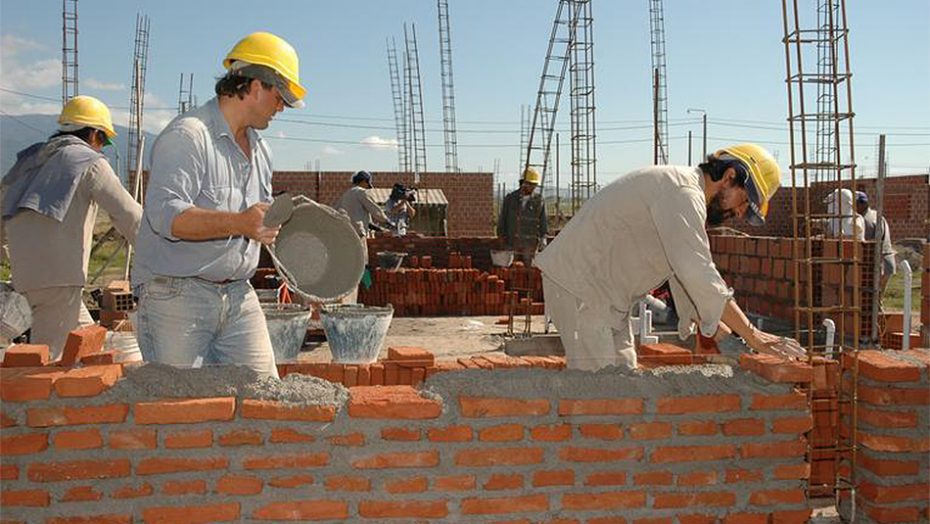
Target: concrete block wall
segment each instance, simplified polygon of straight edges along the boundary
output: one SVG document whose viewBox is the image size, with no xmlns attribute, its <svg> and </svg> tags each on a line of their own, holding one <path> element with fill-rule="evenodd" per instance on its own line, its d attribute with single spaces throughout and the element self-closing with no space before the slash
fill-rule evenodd
<svg viewBox="0 0 930 524">
<path fill-rule="evenodd" d="M 0 465 L 4 522 L 150 522 L 322 520 L 336 522 L 649 522 L 679 524 L 702 522 L 805 522 L 811 515 L 804 489 L 808 472 L 803 435 L 811 426 L 805 397 L 788 384 L 770 383 L 742 370 L 714 366 L 666 371 L 588 373 L 531 369 L 450 371 L 432 376 L 420 391 L 408 386 L 375 386 L 343 388 L 312 377 L 287 377 L 282 386 L 237 382 L 242 373 L 228 368 L 183 370 L 151 365 L 126 371 L 127 376 L 115 382 L 101 379 L 107 366 L 85 367 L 79 382 L 94 385 L 77 393 L 46 369 L 3 369 Z"/>
<path fill-rule="evenodd" d="M 442 189 L 449 203 L 447 214 L 449 236 L 489 236 L 494 234 L 494 185 L 492 173 L 447 173 L 441 172 L 421 173 L 419 182 L 415 184 L 413 173 L 391 172 L 375 172 L 373 180 L 375 187 L 392 187 L 395 182 L 427 189 Z M 351 185 L 352 172 L 275 171 L 272 182 L 274 192 L 288 191 L 294 194 L 302 194 L 323 204 L 333 205 Z"/>
<path fill-rule="evenodd" d="M 857 457 L 855 474 L 858 486 L 856 494 L 857 522 L 876 523 L 927 522 L 930 517 L 930 377 L 930 351 L 926 350 L 904 351 L 863 351 L 858 354 Z M 844 380 L 849 385 L 853 379 L 853 358 L 844 359 Z M 844 431 L 848 431 L 851 414 L 847 404 L 842 411 Z M 845 516 L 850 519 L 852 510 L 848 498 L 841 507 Z"/>
</svg>

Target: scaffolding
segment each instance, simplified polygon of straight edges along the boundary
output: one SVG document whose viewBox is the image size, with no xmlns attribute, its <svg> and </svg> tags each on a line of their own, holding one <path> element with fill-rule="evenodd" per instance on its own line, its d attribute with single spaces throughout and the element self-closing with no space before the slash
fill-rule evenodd
<svg viewBox="0 0 930 524">
<path fill-rule="evenodd" d="M 411 154 L 408 134 L 406 113 L 406 83 L 402 82 L 398 62 L 396 43 L 393 36 L 390 40 L 386 39 L 386 45 L 388 65 L 392 94 L 393 106 L 398 148 L 398 171 L 403 172 L 409 172 Z"/>
<path fill-rule="evenodd" d="M 187 86 L 185 89 L 184 80 L 184 74 L 181 72 L 179 85 L 178 108 L 178 114 L 182 114 L 194 108 L 193 93 L 192 94 L 193 73 L 189 73 Z"/>
<path fill-rule="evenodd" d="M 148 16 L 137 14 L 133 60 L 132 85 L 130 92 L 128 142 L 126 155 L 127 161 L 127 179 L 128 187 L 132 188 L 134 184 L 134 178 L 137 167 L 137 159 L 139 152 L 143 126 L 145 77 L 147 66 L 147 59 L 149 44 L 149 36 L 150 22 Z"/>
<path fill-rule="evenodd" d="M 791 155 L 793 251 L 795 318 L 795 336 L 806 347 L 811 365 L 824 366 L 827 373 L 833 373 L 839 390 L 834 398 L 818 397 L 814 387 L 808 389 L 812 412 L 824 411 L 835 420 L 837 428 L 832 435 L 819 435 L 808 440 L 808 458 L 813 465 L 819 461 L 832 462 L 832 482 L 816 482 L 812 474 L 808 488 L 811 495 L 833 494 L 848 520 L 855 519 L 854 491 L 856 454 L 858 361 L 856 357 L 862 333 L 861 293 L 863 245 L 855 233 L 855 211 L 838 203 L 826 204 L 831 197 L 838 200 L 838 191 L 856 191 L 856 182 L 851 77 L 845 0 L 817 0 L 816 11 L 804 0 L 782 0 L 789 132 Z M 822 322 L 834 324 L 836 339 L 832 346 L 819 328 Z M 845 429 L 839 430 L 841 416 Z"/>
<path fill-rule="evenodd" d="M 653 163 L 659 165 L 668 164 L 669 157 L 668 148 L 666 59 L 664 19 L 662 0 L 650 0 L 650 18 L 653 78 L 654 140 L 654 150 Z"/>
<path fill-rule="evenodd" d="M 78 54 L 78 27 L 77 0 L 62 0 L 62 106 L 79 93 Z"/>
<path fill-rule="evenodd" d="M 452 63 L 451 35 L 447 0 L 437 0 L 438 12 L 440 58 L 442 89 L 443 123 L 444 136 L 445 168 L 446 172 L 458 172 L 457 141 L 455 115 L 454 90 Z"/>
<path fill-rule="evenodd" d="M 570 49 L 570 108 L 572 154 L 571 163 L 572 168 L 571 179 L 572 205 L 573 213 L 597 191 L 596 152 L 594 80 L 593 23 L 591 9 L 591 0 L 572 0 L 574 19 L 572 25 Z"/>
<path fill-rule="evenodd" d="M 422 96 L 422 89 L 415 24 L 411 24 L 411 28 L 409 32 L 405 23 L 404 28 L 406 51 L 406 71 L 407 95 L 409 126 L 409 136 L 412 140 L 413 168 L 416 182 L 419 183 L 419 175 L 427 170 L 424 114 Z"/>
</svg>

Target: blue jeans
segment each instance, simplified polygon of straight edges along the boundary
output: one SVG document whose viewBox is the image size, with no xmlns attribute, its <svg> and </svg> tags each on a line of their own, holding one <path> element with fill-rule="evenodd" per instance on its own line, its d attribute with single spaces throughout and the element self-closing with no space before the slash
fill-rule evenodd
<svg viewBox="0 0 930 524">
<path fill-rule="evenodd" d="M 200 356 L 205 364 L 234 364 L 246 366 L 263 375 L 278 377 L 274 355 L 265 319 L 256 294 L 248 281 L 243 280 L 222 284 L 195 278 L 184 278 L 159 276 L 140 287 L 139 294 L 137 336 L 143 359 L 148 362 L 158 362 L 179 367 L 191 367 Z"/>
</svg>

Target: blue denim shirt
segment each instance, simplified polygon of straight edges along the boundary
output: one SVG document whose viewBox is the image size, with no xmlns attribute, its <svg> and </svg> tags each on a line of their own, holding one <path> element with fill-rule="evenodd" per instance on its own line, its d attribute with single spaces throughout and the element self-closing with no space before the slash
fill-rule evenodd
<svg viewBox="0 0 930 524">
<path fill-rule="evenodd" d="M 154 143 L 151 155 L 152 161 L 142 220 L 136 244 L 137 251 L 132 272 L 133 287 L 146 283 L 156 276 L 197 277 L 216 282 L 251 278 L 258 264 L 260 244 L 245 237 L 238 236 L 202 241 L 187 241 L 171 236 L 171 226 L 176 216 L 192 207 L 238 213 L 257 203 L 271 201 L 272 158 L 270 148 L 256 131 L 248 129 L 251 152 L 251 163 L 237 144 L 215 98 L 201 107 L 177 117 L 164 129 Z"/>
</svg>

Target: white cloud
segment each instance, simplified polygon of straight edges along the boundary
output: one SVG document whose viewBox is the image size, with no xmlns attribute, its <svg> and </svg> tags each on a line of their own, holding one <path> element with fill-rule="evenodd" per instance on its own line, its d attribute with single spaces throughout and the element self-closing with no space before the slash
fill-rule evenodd
<svg viewBox="0 0 930 524">
<path fill-rule="evenodd" d="M 93 89 L 107 91 L 117 91 L 125 89 L 126 87 L 123 83 L 110 83 L 99 81 L 93 78 L 88 78 L 87 80 L 81 81 L 81 86 L 85 86 Z"/>
<path fill-rule="evenodd" d="M 330 145 L 327 145 L 322 148 L 322 154 L 329 156 L 336 156 L 341 155 L 345 152 L 337 148 Z"/>
<path fill-rule="evenodd" d="M 62 72 L 60 59 L 56 58 L 42 58 L 29 62 L 23 61 L 22 52 L 45 49 L 41 45 L 33 41 L 8 34 L 3 36 L 0 40 L 0 78 L 4 87 L 12 90 L 25 92 L 60 85 Z"/>
<path fill-rule="evenodd" d="M 374 149 L 396 149 L 398 145 L 397 140 L 392 138 L 382 138 L 376 135 L 373 135 L 368 137 L 363 138 L 360 142 L 362 145 Z"/>
<path fill-rule="evenodd" d="M 287 134 L 282 131 L 278 130 L 274 135 L 278 138 L 287 138 Z"/>
<path fill-rule="evenodd" d="M 0 54 L 5 58 L 12 56 L 21 52 L 30 50 L 45 49 L 45 46 L 35 41 L 9 34 L 5 34 L 0 39 Z"/>
</svg>

